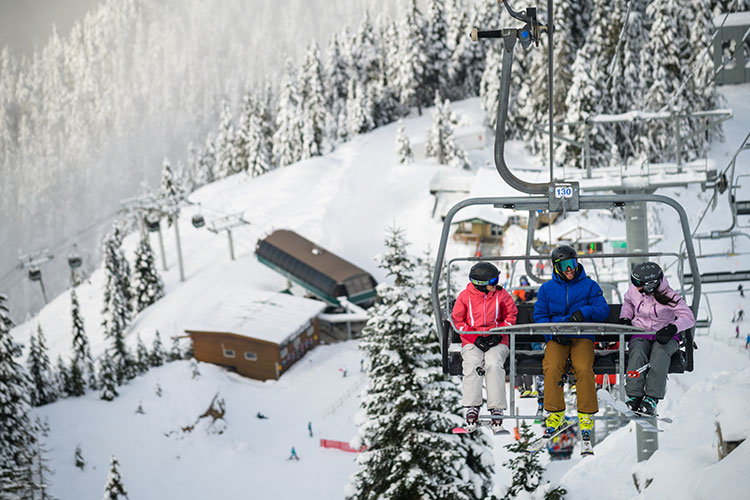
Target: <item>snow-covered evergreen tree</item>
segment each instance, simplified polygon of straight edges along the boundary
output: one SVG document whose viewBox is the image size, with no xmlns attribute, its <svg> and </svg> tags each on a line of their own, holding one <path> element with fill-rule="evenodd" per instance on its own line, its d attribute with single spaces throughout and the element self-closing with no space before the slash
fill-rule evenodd
<svg viewBox="0 0 750 500">
<path fill-rule="evenodd" d="M 113 454 L 110 460 L 110 467 L 109 472 L 105 486 L 103 500 L 120 500 L 128 498 L 127 492 L 123 483 L 119 470 L 119 463 Z"/>
<path fill-rule="evenodd" d="M 378 38 L 378 32 L 374 27 L 369 15 L 369 11 L 366 11 L 364 17 L 359 25 L 352 44 L 349 45 L 350 63 L 352 72 L 350 77 L 359 82 L 366 89 L 374 82 L 379 80 L 381 76 L 380 58 L 380 41 Z"/>
<path fill-rule="evenodd" d="M 31 381 L 30 390 L 30 402 L 32 406 L 41 406 L 52 402 L 56 400 L 58 396 L 53 378 L 50 361 L 48 356 L 45 337 L 40 324 L 38 325 L 36 336 L 32 334 L 30 338 L 30 348 L 27 360 L 29 373 Z"/>
<path fill-rule="evenodd" d="M 276 121 L 277 127 L 273 137 L 273 152 L 274 158 L 278 165 L 282 167 L 299 161 L 302 157 L 303 125 L 301 103 L 301 98 L 294 69 L 290 60 L 286 60 L 285 69 L 281 82 Z"/>
<path fill-rule="evenodd" d="M 500 89 L 501 79 L 500 75 L 501 61 L 501 54 L 499 48 L 493 46 L 488 49 L 486 53 L 486 60 L 484 64 L 485 70 L 481 76 L 481 80 L 479 84 L 479 94 L 482 107 L 486 112 L 486 124 L 490 127 L 494 129 L 497 123 L 497 115 L 499 104 Z"/>
<path fill-rule="evenodd" d="M 423 28 L 425 53 L 426 57 L 422 83 L 418 91 L 423 105 L 428 106 L 432 100 L 436 91 L 444 95 L 449 92 L 448 81 L 451 54 L 448 48 L 448 27 L 444 11 L 444 0 L 427 0 Z"/>
<path fill-rule="evenodd" d="M 47 457 L 49 452 L 45 445 L 45 441 L 48 436 L 50 428 L 47 420 L 42 420 L 36 416 L 34 423 L 36 430 L 36 434 L 35 443 L 32 449 L 31 478 L 32 486 L 32 492 L 28 492 L 27 498 L 45 500 L 55 500 L 48 491 L 51 485 L 51 477 L 53 473 L 48 464 L 49 460 Z"/>
<path fill-rule="evenodd" d="M 399 120 L 396 138 L 396 150 L 399 162 L 403 164 L 413 162 L 413 153 L 410 141 L 407 135 L 406 136 L 403 120 Z"/>
<path fill-rule="evenodd" d="M 64 361 L 62 355 L 58 355 L 54 373 L 54 381 L 57 393 L 62 397 L 68 397 L 69 381 L 70 375 L 69 370 Z"/>
<path fill-rule="evenodd" d="M 175 174 L 168 159 L 165 158 L 162 164 L 162 169 L 159 193 L 162 197 L 172 202 L 178 201 L 181 197 L 181 190 Z"/>
<path fill-rule="evenodd" d="M 137 338 L 136 357 L 135 362 L 135 366 L 137 373 L 142 374 L 146 373 L 150 367 L 150 354 L 147 349 L 141 338 L 140 333 Z"/>
<path fill-rule="evenodd" d="M 217 178 L 223 178 L 235 173 L 235 166 L 234 164 L 236 156 L 235 149 L 235 140 L 236 132 L 230 107 L 227 102 L 223 102 L 220 117 L 219 130 L 215 142 L 215 163 L 214 172 Z"/>
<path fill-rule="evenodd" d="M 339 34 L 334 33 L 329 42 L 326 52 L 324 68 L 324 89 L 326 92 L 326 101 L 330 115 L 336 119 L 345 107 L 347 98 L 349 81 L 349 65 L 346 60 L 345 53 L 341 46 Z M 344 36 L 349 32 L 347 27 L 343 32 Z M 335 130 L 330 130 L 331 134 Z"/>
<path fill-rule="evenodd" d="M 163 365 L 167 358 L 167 355 L 163 347 L 161 340 L 159 331 L 157 329 L 155 336 L 150 355 L 150 365 L 153 367 L 157 367 Z"/>
<path fill-rule="evenodd" d="M 271 157 L 271 152 L 268 148 L 269 138 L 264 135 L 265 131 L 262 120 L 263 114 L 260 103 L 256 101 L 252 101 L 252 111 L 248 111 L 245 124 L 246 130 L 244 133 L 247 137 L 246 153 L 247 155 L 247 170 L 253 178 L 272 170 L 273 164 Z"/>
<path fill-rule="evenodd" d="M 134 267 L 135 275 L 134 283 L 135 287 L 134 291 L 136 307 L 136 312 L 140 312 L 164 296 L 164 285 L 158 272 L 153 251 L 149 239 L 148 232 L 142 232 L 140 243 L 136 250 Z"/>
<path fill-rule="evenodd" d="M 172 337 L 172 341 L 170 349 L 168 356 L 168 361 L 175 361 L 180 360 L 184 358 L 183 352 L 180 346 L 179 339 L 177 336 Z"/>
<path fill-rule="evenodd" d="M 30 476 L 33 456 L 33 448 L 36 440 L 34 423 L 30 418 L 30 383 L 27 375 L 16 359 L 21 356 L 21 346 L 13 341 L 9 330 L 14 326 L 5 303 L 8 298 L 4 295 L 0 295 L 0 457 L 0 490 L 3 494 L 3 498 L 14 499 L 28 498 L 34 486 Z"/>
<path fill-rule="evenodd" d="M 99 378 L 98 385 L 100 388 L 100 398 L 107 401 L 111 401 L 120 394 L 116 390 L 118 383 L 117 371 L 112 359 L 108 352 L 105 352 L 99 359 Z"/>
<path fill-rule="evenodd" d="M 462 499 L 485 498 L 490 494 L 490 473 L 481 476 L 469 473 L 465 467 L 457 473 L 456 465 L 467 463 L 467 446 L 445 430 L 454 425 L 456 408 L 460 408 L 455 384 L 445 378 L 440 367 L 439 347 L 430 325 L 431 319 L 413 306 L 417 300 L 417 284 L 414 260 L 406 253 L 406 243 L 400 230 L 392 229 L 386 239 L 386 253 L 380 258 L 380 265 L 394 284 L 381 283 L 377 288 L 378 302 L 370 311 L 370 317 L 363 331 L 361 348 L 365 354 L 370 382 L 363 395 L 360 430 L 361 441 L 369 448 L 358 456 L 359 469 L 348 488 L 348 499 L 405 498 Z M 487 451 L 481 457 L 485 464 L 490 464 L 493 458 Z"/>
<path fill-rule="evenodd" d="M 80 444 L 78 444 L 74 452 L 74 460 L 75 466 L 82 470 L 82 472 L 85 468 L 85 461 L 82 454 L 82 450 Z"/>
<path fill-rule="evenodd" d="M 251 118 L 256 112 L 254 100 L 250 90 L 246 90 L 242 99 L 242 108 L 237 129 L 235 134 L 233 151 L 234 155 L 233 164 L 233 168 L 235 172 L 249 171 L 249 165 L 248 161 L 250 154 L 250 124 Z"/>
<path fill-rule="evenodd" d="M 522 422 L 519 428 L 519 435 L 520 439 L 505 446 L 508 451 L 517 455 L 502 464 L 512 472 L 512 482 L 501 500 L 512 500 L 516 498 L 521 491 L 534 492 L 539 486 L 541 482 L 544 470 L 539 461 L 539 453 L 527 453 L 529 443 L 536 437 L 531 428 L 526 422 Z"/>
<path fill-rule="evenodd" d="M 661 111 L 669 105 L 668 111 L 690 111 L 688 101 L 679 98 L 672 100 L 680 85 L 685 74 L 684 61 L 689 59 L 690 45 L 688 40 L 690 13 L 688 6 L 677 0 L 654 0 L 647 5 L 646 14 L 651 22 L 651 34 L 643 48 L 641 61 L 640 76 L 644 90 L 643 103 L 644 109 L 648 111 Z M 669 124 L 660 121 L 651 123 L 648 135 L 647 152 L 652 161 L 665 161 L 673 159 L 673 148 L 669 147 L 674 133 Z"/>
<path fill-rule="evenodd" d="M 129 271 L 129 266 L 127 267 L 128 277 L 124 279 L 123 275 L 127 262 L 120 247 L 121 243 L 119 229 L 116 225 L 111 233 L 107 236 L 104 243 L 105 275 L 105 303 L 103 312 L 104 318 L 103 324 L 105 336 L 112 342 L 112 353 L 116 367 L 118 384 L 125 379 L 134 376 L 132 361 L 125 342 L 125 331 L 131 318 L 131 311 L 128 306 L 130 302 Z"/>
<path fill-rule="evenodd" d="M 214 143 L 210 136 L 207 137 L 203 148 L 198 155 L 195 179 L 196 188 L 213 182 L 216 178 L 215 174 L 216 156 L 216 152 Z"/>
<path fill-rule="evenodd" d="M 426 157 L 436 157 L 439 164 L 445 164 L 461 168 L 470 168 L 467 152 L 457 144 L 454 135 L 453 126 L 451 122 L 452 111 L 448 100 L 442 102 L 440 96 L 436 91 L 432 116 L 432 124 L 427 134 Z"/>
<path fill-rule="evenodd" d="M 398 42 L 398 63 L 397 78 L 394 85 L 397 90 L 401 106 L 406 110 L 416 105 L 420 116 L 422 112 L 422 103 L 417 92 L 421 88 L 424 76 L 424 68 L 427 60 L 424 35 L 421 29 L 424 21 L 421 14 L 417 8 L 415 0 L 409 0 L 407 5 L 398 30 L 399 37 Z"/>
<path fill-rule="evenodd" d="M 452 50 L 450 71 L 451 79 L 454 86 L 463 86 L 462 94 L 467 97 L 479 95 L 481 81 L 485 72 L 487 57 L 487 52 L 490 48 L 499 49 L 500 44 L 487 41 L 479 43 L 472 42 L 469 33 L 473 27 L 481 30 L 496 29 L 502 26 L 501 15 L 501 5 L 497 2 L 481 2 L 474 2 L 466 32 L 457 37 L 457 46 Z M 499 65 L 497 75 L 499 79 Z"/>
<path fill-rule="evenodd" d="M 71 307 L 72 329 L 72 358 L 71 363 L 79 366 L 81 370 L 89 388 L 92 389 L 97 389 L 96 376 L 96 372 L 93 359 L 90 350 L 90 346 L 88 338 L 86 334 L 78 300 L 75 289 L 71 289 Z"/>
<path fill-rule="evenodd" d="M 303 66 L 301 78 L 302 89 L 301 93 L 303 126 L 302 143 L 302 158 L 305 159 L 324 154 L 328 151 L 329 147 L 326 140 L 325 132 L 328 119 L 323 88 L 323 77 L 320 59 L 320 52 L 317 43 L 313 42 L 308 49 Z"/>
<path fill-rule="evenodd" d="M 350 82 L 349 97 L 347 103 L 346 113 L 347 119 L 347 127 L 350 135 L 352 136 L 368 132 L 374 128 L 372 108 L 372 104 L 364 86 L 360 83 L 353 80 Z"/>
</svg>

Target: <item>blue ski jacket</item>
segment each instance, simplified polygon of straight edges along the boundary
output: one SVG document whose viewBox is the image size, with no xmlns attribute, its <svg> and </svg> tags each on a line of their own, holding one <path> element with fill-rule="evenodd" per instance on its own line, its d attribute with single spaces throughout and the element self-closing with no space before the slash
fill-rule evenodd
<svg viewBox="0 0 750 500">
<path fill-rule="evenodd" d="M 603 292 L 598 284 L 587 276 L 583 267 L 580 263 L 576 277 L 570 281 L 565 280 L 553 272 L 553 278 L 542 285 L 538 292 L 534 310 L 533 317 L 535 323 L 556 322 L 567 322 L 572 314 L 580 310 L 587 322 L 603 322 L 609 317 L 609 306 L 603 296 Z M 593 341 L 594 335 L 586 335 L 582 336 L 567 336 L 575 338 L 587 338 Z M 552 335 L 544 335 L 547 341 L 552 339 Z"/>
</svg>

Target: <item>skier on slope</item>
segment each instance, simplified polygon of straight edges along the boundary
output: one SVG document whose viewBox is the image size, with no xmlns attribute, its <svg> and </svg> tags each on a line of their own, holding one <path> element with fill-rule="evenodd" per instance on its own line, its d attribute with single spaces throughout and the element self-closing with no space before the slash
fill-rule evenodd
<svg viewBox="0 0 750 500">
<path fill-rule="evenodd" d="M 593 366 L 594 358 L 594 336 L 545 335 L 546 342 L 543 369 L 545 383 L 544 398 L 544 407 L 549 414 L 545 422 L 545 437 L 549 437 L 564 423 L 565 403 L 561 381 L 569 357 L 577 385 L 576 399 L 582 440 L 590 444 L 591 432 L 593 425 L 592 415 L 598 412 Z M 554 249 L 551 255 L 553 267 L 553 278 L 542 285 L 538 292 L 533 317 L 535 323 L 556 322 L 604 322 L 609 314 L 609 307 L 598 284 L 587 276 L 583 267 L 577 260 L 577 252 L 569 245 L 561 245 Z"/>
<path fill-rule="evenodd" d="M 500 417 L 507 406 L 505 390 L 505 371 L 503 366 L 509 354 L 509 340 L 507 335 L 472 333 L 461 333 L 463 368 L 462 395 L 462 403 L 465 408 L 466 428 L 470 432 L 476 428 L 482 399 L 482 380 L 484 375 L 486 382 L 488 408 L 492 417 Z M 488 262 L 479 262 L 472 267 L 469 274 L 470 281 L 465 289 L 459 294 L 452 312 L 452 320 L 457 329 L 462 332 L 485 332 L 491 329 L 516 324 L 517 308 L 510 294 L 498 285 L 499 271 L 494 265 Z M 502 420 L 495 418 L 492 422 L 493 430 L 502 429 Z"/>
<path fill-rule="evenodd" d="M 679 333 L 694 326 L 696 321 L 692 311 L 678 293 L 670 287 L 660 267 L 651 261 L 635 265 L 631 273 L 631 285 L 625 294 L 619 322 L 637 327 L 656 334 L 633 335 L 629 343 L 628 371 L 635 370 L 649 363 L 649 369 L 638 377 L 628 378 L 626 382 L 627 404 L 631 409 L 652 415 L 655 414 L 658 400 L 663 399 L 666 391 L 666 379 L 672 355 L 679 349 Z"/>
</svg>

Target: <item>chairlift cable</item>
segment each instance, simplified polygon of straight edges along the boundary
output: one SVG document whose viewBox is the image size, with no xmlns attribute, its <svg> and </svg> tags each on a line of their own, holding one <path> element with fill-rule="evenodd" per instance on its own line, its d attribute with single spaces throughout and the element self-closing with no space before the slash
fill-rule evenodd
<svg viewBox="0 0 750 500">
<path fill-rule="evenodd" d="M 619 34 L 617 43 L 615 48 L 615 52 L 609 65 L 608 71 L 609 75 L 605 84 L 605 88 L 609 88 L 609 85 L 613 77 L 614 73 L 615 66 L 621 46 L 623 39 L 623 35 L 627 26 L 631 9 L 632 2 L 626 0 L 627 4 L 627 9 L 625 17 Z"/>
</svg>

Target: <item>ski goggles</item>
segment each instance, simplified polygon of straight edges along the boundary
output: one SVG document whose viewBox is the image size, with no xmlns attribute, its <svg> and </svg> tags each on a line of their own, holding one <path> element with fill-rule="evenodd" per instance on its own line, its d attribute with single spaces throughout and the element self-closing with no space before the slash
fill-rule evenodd
<svg viewBox="0 0 750 500">
<path fill-rule="evenodd" d="M 470 278 L 471 283 L 477 286 L 482 286 L 489 285 L 493 286 L 497 285 L 499 280 L 499 276 L 496 276 L 496 277 L 489 280 L 480 280 L 472 279 Z"/>
<path fill-rule="evenodd" d="M 650 293 L 654 292 L 657 288 L 659 284 L 660 280 L 656 279 L 647 281 L 641 281 L 635 278 L 631 277 L 631 281 L 633 285 L 639 288 L 642 288 L 645 293 Z"/>
<path fill-rule="evenodd" d="M 573 258 L 569 259 L 563 260 L 554 264 L 560 272 L 564 272 L 568 269 L 575 270 L 577 269 L 577 259 Z"/>
</svg>

